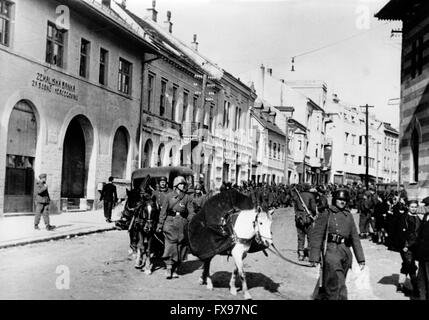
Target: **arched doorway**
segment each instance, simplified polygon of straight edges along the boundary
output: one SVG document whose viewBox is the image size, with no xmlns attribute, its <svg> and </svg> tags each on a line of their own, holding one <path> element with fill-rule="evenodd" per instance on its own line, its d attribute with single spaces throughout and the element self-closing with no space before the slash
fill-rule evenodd
<svg viewBox="0 0 429 320">
<path fill-rule="evenodd" d="M 144 158 L 142 166 L 144 168 L 150 167 L 151 163 L 152 156 L 153 144 L 151 140 L 150 139 L 146 141 L 144 148 Z"/>
<path fill-rule="evenodd" d="M 6 156 L 6 173 L 5 186 L 4 213 L 13 212 L 33 212 L 34 176 L 34 165 L 36 152 L 37 136 L 37 122 L 33 108 L 28 102 L 22 100 L 15 105 L 11 113 L 8 126 L 8 134 Z"/>
<path fill-rule="evenodd" d="M 72 119 L 67 129 L 64 140 L 63 147 L 62 177 L 61 192 L 61 197 L 63 198 L 76 199 L 85 198 L 87 189 L 86 186 L 88 178 L 89 164 L 91 158 L 93 142 L 94 140 L 92 126 L 87 118 L 81 115 L 79 115 Z"/>
<path fill-rule="evenodd" d="M 158 149 L 157 160 L 157 166 L 160 167 L 162 166 L 164 156 L 165 148 L 164 144 L 162 143 L 161 143 Z"/>
<path fill-rule="evenodd" d="M 112 168 L 111 175 L 116 178 L 122 179 L 126 178 L 127 165 L 129 142 L 129 136 L 127 130 L 123 127 L 121 127 L 116 131 L 113 143 L 112 158 Z"/>
</svg>

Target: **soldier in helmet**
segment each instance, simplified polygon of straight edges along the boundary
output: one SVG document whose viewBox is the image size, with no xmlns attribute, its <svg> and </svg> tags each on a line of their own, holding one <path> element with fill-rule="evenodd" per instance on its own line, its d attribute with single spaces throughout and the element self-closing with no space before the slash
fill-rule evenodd
<svg viewBox="0 0 429 320">
<path fill-rule="evenodd" d="M 168 186 L 168 181 L 167 177 L 163 176 L 159 179 L 159 187 L 154 193 L 158 207 L 159 208 L 161 208 L 161 204 L 162 204 L 165 197 L 168 193 L 172 192 L 172 188 L 171 190 Z"/>
<path fill-rule="evenodd" d="M 310 254 L 309 261 L 314 265 L 320 263 L 321 253 L 323 247 L 323 287 L 325 291 L 325 295 L 323 298 L 330 300 L 347 300 L 346 278 L 348 271 L 352 265 L 352 255 L 350 249 L 351 246 L 362 271 L 365 265 L 365 259 L 358 232 L 352 215 L 346 205 L 350 199 L 347 189 L 338 189 L 333 194 L 332 205 L 325 211 L 319 214 L 311 231 L 310 238 Z"/>
<path fill-rule="evenodd" d="M 177 269 L 186 258 L 187 252 L 187 246 L 185 234 L 185 229 L 187 225 L 188 221 L 190 221 L 194 214 L 193 200 L 191 196 L 187 194 L 187 182 L 183 176 L 177 176 L 173 182 L 174 191 L 165 196 L 161 206 L 161 210 L 157 228 L 157 232 L 163 232 L 165 240 L 165 247 L 163 257 L 167 266 L 166 273 L 166 279 L 177 278 Z"/>
<path fill-rule="evenodd" d="M 308 248 L 305 248 L 305 243 L 307 238 L 307 244 L 309 244 L 309 233 L 313 220 L 317 213 L 317 205 L 316 200 L 314 196 L 310 191 L 311 188 L 309 184 L 305 183 L 303 186 L 299 185 L 294 189 L 293 194 L 293 199 L 295 211 L 295 225 L 297 229 L 297 237 L 298 249 L 297 247 L 298 259 L 300 262 L 305 260 L 306 253 L 308 253 Z"/>
<path fill-rule="evenodd" d="M 206 195 L 203 194 L 203 186 L 199 183 L 198 182 L 195 186 L 194 190 L 193 199 L 194 213 L 196 214 L 200 211 L 207 199 Z"/>
</svg>

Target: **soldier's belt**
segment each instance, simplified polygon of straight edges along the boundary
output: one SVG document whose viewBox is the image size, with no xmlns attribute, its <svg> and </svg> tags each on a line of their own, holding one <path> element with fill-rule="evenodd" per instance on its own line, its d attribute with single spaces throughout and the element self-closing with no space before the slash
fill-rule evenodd
<svg viewBox="0 0 429 320">
<path fill-rule="evenodd" d="M 174 216 L 172 217 L 177 216 L 181 215 L 181 213 L 180 212 L 176 212 L 170 211 L 172 212 L 169 212 L 168 216 Z"/>
<path fill-rule="evenodd" d="M 330 233 L 329 235 L 328 233 L 327 241 L 331 243 L 342 244 L 340 243 L 345 243 L 345 238 L 342 236 L 338 234 L 334 234 Z"/>
</svg>

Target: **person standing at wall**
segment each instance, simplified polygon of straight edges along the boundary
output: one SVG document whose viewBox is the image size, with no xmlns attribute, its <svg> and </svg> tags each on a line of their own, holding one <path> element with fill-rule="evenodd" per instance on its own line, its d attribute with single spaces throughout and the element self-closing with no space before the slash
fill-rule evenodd
<svg viewBox="0 0 429 320">
<path fill-rule="evenodd" d="M 35 186 L 36 200 L 36 211 L 34 223 L 34 230 L 40 230 L 39 225 L 40 221 L 42 215 L 44 222 L 46 230 L 51 231 L 55 229 L 55 226 L 51 225 L 50 224 L 49 214 L 50 198 L 48 190 L 47 179 L 47 174 L 44 173 L 39 175 L 39 181 L 37 181 Z"/>
<path fill-rule="evenodd" d="M 117 201 L 117 194 L 116 187 L 113 183 L 114 179 L 113 177 L 109 177 L 108 181 L 110 181 L 108 183 L 104 185 L 101 193 L 100 200 L 100 201 L 104 201 L 103 205 L 104 211 L 104 215 L 107 223 L 111 223 L 111 219 L 112 211 L 114 205 Z"/>
</svg>

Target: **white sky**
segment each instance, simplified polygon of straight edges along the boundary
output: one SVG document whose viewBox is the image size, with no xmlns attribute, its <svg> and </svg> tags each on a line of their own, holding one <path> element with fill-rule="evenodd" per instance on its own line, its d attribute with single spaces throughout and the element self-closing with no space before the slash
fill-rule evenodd
<svg viewBox="0 0 429 320">
<path fill-rule="evenodd" d="M 388 99 L 400 97 L 400 72 L 401 38 L 390 38 L 391 29 L 401 27 L 401 23 L 395 22 L 378 21 L 374 16 L 389 0 L 157 0 L 158 22 L 166 21 L 166 10 L 172 10 L 173 34 L 185 42 L 190 43 L 194 34 L 198 34 L 199 51 L 221 67 L 237 77 L 245 78 L 246 74 L 258 68 L 263 63 L 266 68 L 273 68 L 273 76 L 287 80 L 324 80 L 328 85 L 328 94 L 337 93 L 340 99 L 355 105 L 374 104 L 376 116 L 381 120 L 390 123 L 397 128 L 399 124 L 399 105 L 388 105 Z M 140 16 L 147 16 L 146 9 L 151 7 L 152 0 L 127 0 L 127 7 Z M 291 57 L 326 46 L 333 43 L 337 44 L 295 59 L 295 72 L 291 72 Z M 336 43 L 351 37 L 351 39 Z"/>
</svg>

